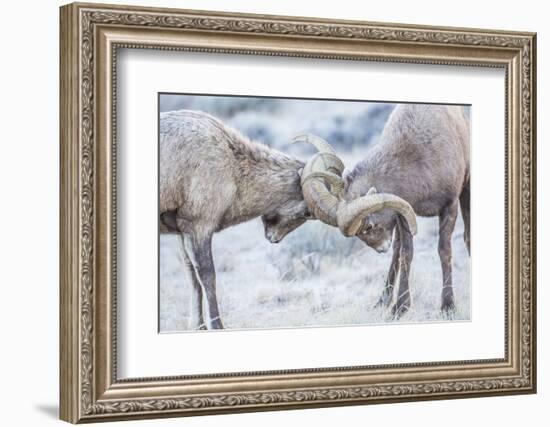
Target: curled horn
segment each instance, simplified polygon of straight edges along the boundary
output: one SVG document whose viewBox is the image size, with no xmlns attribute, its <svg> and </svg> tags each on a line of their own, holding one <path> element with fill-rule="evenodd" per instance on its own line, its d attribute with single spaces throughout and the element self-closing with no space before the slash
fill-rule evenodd
<svg viewBox="0 0 550 427">
<path fill-rule="evenodd" d="M 343 163 L 337 156 L 335 151 L 326 141 L 319 137 L 308 134 L 303 134 L 295 137 L 291 142 L 305 142 L 314 146 L 319 151 L 307 161 L 301 175 L 301 182 L 304 199 L 310 210 L 316 218 L 327 224 L 338 227 L 337 212 L 340 202 L 339 196 L 343 189 L 343 181 L 341 177 L 344 169 Z"/>
<path fill-rule="evenodd" d="M 416 234 L 417 227 L 415 213 L 409 203 L 395 195 L 382 193 L 368 194 L 348 202 L 343 199 L 344 183 L 342 177 L 344 166 L 329 143 L 317 136 L 306 134 L 302 134 L 294 138 L 292 142 L 306 142 L 317 148 L 318 152 L 306 162 L 301 177 L 302 190 L 305 202 L 315 217 L 327 224 L 338 227 L 345 236 L 352 236 L 357 234 L 365 217 L 371 213 L 385 209 L 391 209 L 401 214 L 406 221 L 412 234 Z"/>
<path fill-rule="evenodd" d="M 328 142 L 321 138 L 315 135 L 311 134 L 307 134 L 299 134 L 294 137 L 291 143 L 303 142 L 308 143 L 312 145 L 321 153 L 328 153 L 336 155 L 336 152 L 332 146 Z"/>
<path fill-rule="evenodd" d="M 338 226 L 345 236 L 353 236 L 358 233 L 365 217 L 371 213 L 385 209 L 393 210 L 400 214 L 405 219 L 412 234 L 415 235 L 417 231 L 416 215 L 411 205 L 403 199 L 393 194 L 381 193 L 377 194 L 368 194 L 362 197 L 355 199 L 348 203 L 342 203 L 337 212 Z"/>
</svg>

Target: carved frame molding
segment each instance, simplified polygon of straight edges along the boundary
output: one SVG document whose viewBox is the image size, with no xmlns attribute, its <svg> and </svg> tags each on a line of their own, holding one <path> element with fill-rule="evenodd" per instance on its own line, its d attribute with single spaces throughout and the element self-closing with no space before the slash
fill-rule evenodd
<svg viewBox="0 0 550 427">
<path fill-rule="evenodd" d="M 60 286 L 61 320 L 61 419 L 74 422 L 320 406 L 418 400 L 509 393 L 533 393 L 536 387 L 535 292 L 536 269 L 535 96 L 535 34 L 314 19 L 85 4 L 73 4 L 61 7 L 61 281 Z M 216 375 L 192 378 L 148 378 L 120 382 L 116 376 L 116 287 L 110 281 L 116 282 L 116 187 L 113 183 L 117 160 L 113 149 L 116 121 L 116 52 L 119 47 L 180 50 L 400 62 L 502 67 L 507 71 L 507 170 L 506 255 L 507 259 L 506 358 L 497 360 L 402 365 Z M 273 376 L 272 386 L 253 387 L 255 381 Z M 211 388 L 207 392 L 195 393 L 193 387 L 201 382 Z M 284 386 L 291 379 L 300 386 Z"/>
</svg>

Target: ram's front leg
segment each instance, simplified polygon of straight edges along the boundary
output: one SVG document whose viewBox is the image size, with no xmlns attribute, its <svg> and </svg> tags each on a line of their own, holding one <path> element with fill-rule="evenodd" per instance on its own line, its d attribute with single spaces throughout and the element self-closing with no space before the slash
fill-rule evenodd
<svg viewBox="0 0 550 427">
<path fill-rule="evenodd" d="M 392 308 L 392 315 L 396 318 L 398 318 L 404 314 L 410 309 L 411 301 L 409 286 L 409 274 L 414 252 L 413 241 L 413 237 L 405 220 L 400 216 L 397 217 L 397 228 L 396 232 L 399 234 L 400 240 L 399 263 L 399 281 L 398 292 L 396 302 Z"/>
<path fill-rule="evenodd" d="M 400 234 L 397 225 L 394 230 L 393 251 L 390 267 L 383 292 L 378 301 L 375 307 L 388 307 L 392 301 L 393 298 L 394 288 L 399 270 L 399 258 L 401 249 L 401 245 Z"/>
</svg>

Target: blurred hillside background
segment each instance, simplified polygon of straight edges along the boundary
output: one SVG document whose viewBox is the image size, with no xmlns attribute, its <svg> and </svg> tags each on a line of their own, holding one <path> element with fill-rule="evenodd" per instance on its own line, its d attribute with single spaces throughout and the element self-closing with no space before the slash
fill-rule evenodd
<svg viewBox="0 0 550 427">
<path fill-rule="evenodd" d="M 271 244 L 264 237 L 263 227 L 260 218 L 227 229 L 214 235 L 213 248 L 217 277 L 218 301 L 226 329 L 268 328 L 390 323 L 394 322 L 461 321 L 470 319 L 470 261 L 462 239 L 463 223 L 459 216 L 453 237 L 453 274 L 457 311 L 452 318 L 443 317 L 439 311 L 441 287 L 441 269 L 437 250 L 438 218 L 418 218 L 419 231 L 414 240 L 415 251 L 410 280 L 412 309 L 398 321 L 392 319 L 388 309 L 374 307 L 383 288 L 392 253 L 379 254 L 355 238 L 345 238 L 335 229 L 316 221 L 309 221 L 289 235 L 279 244 Z M 295 135 L 306 132 L 315 134 L 329 141 L 349 169 L 362 159 L 371 145 L 375 144 L 395 104 L 375 102 L 334 101 L 222 96 L 204 96 L 160 94 L 160 112 L 187 109 L 205 111 L 252 139 L 304 160 L 315 151 L 305 144 L 289 144 Z M 176 236 L 160 236 L 160 332 L 187 331 L 190 285 L 181 267 L 177 246 L 180 242 Z"/>
</svg>

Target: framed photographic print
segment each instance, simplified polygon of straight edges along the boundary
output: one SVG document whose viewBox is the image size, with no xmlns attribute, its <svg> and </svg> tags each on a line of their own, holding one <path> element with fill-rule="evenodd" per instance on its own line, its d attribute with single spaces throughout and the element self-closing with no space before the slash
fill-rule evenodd
<svg viewBox="0 0 550 427">
<path fill-rule="evenodd" d="M 60 348 L 61 418 L 72 423 L 83 422 L 527 393 L 536 391 L 536 258 L 535 33 L 452 28 L 73 3 L 61 8 L 61 219 Z"/>
</svg>

